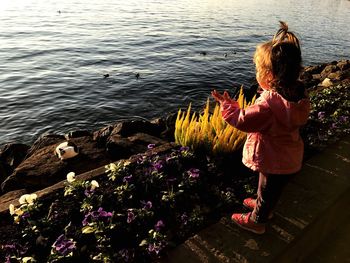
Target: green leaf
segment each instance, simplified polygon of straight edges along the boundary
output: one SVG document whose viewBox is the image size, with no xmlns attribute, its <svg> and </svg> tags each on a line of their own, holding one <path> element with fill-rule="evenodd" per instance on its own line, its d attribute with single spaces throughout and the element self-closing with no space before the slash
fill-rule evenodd
<svg viewBox="0 0 350 263">
<path fill-rule="evenodd" d="M 82 228 L 82 233 L 85 234 L 89 234 L 95 232 L 95 229 L 93 227 L 89 226 L 86 226 Z"/>
<path fill-rule="evenodd" d="M 140 247 L 144 246 L 148 244 L 148 241 L 144 239 L 144 241 L 143 239 L 139 245 L 140 246 L 142 246 Z"/>
</svg>

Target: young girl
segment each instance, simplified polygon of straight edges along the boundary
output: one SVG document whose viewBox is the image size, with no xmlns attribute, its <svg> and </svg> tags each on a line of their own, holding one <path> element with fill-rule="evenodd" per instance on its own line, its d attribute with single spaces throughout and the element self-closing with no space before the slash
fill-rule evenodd
<svg viewBox="0 0 350 263">
<path fill-rule="evenodd" d="M 227 92 L 220 94 L 214 90 L 211 94 L 221 106 L 222 115 L 226 122 L 240 130 L 247 132 L 247 137 L 243 151 L 243 163 L 252 170 L 259 172 L 259 181 L 256 199 L 248 198 L 243 201 L 243 205 L 253 212 L 232 215 L 232 220 L 240 227 L 258 234 L 263 234 L 265 230 L 265 224 L 270 217 L 283 189 L 290 177 L 301 169 L 304 147 L 298 128 L 306 123 L 310 109 L 310 103 L 301 84 L 298 80 L 301 67 L 301 52 L 298 39 L 293 33 L 288 31 L 287 23 L 281 22 L 280 28 L 272 40 L 257 46 L 254 58 L 254 62 L 256 66 L 256 78 L 263 91 L 255 104 L 242 110 L 236 101 L 230 98 Z"/>
</svg>

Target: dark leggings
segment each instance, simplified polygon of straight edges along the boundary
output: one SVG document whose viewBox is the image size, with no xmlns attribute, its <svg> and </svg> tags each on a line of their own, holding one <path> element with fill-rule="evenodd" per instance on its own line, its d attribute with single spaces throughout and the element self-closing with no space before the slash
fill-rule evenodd
<svg viewBox="0 0 350 263">
<path fill-rule="evenodd" d="M 266 223 L 268 219 L 269 214 L 273 211 L 281 195 L 284 188 L 290 180 L 295 174 L 267 174 L 259 173 L 259 182 L 258 186 L 256 204 L 255 208 L 252 213 L 251 218 L 256 223 Z"/>
</svg>

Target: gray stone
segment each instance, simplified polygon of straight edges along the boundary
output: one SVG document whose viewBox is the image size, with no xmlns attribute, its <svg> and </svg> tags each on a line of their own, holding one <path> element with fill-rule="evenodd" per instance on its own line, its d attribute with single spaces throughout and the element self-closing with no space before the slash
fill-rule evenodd
<svg viewBox="0 0 350 263">
<path fill-rule="evenodd" d="M 24 144 L 14 143 L 9 143 L 11 144 L 6 144 L 0 151 L 0 183 L 1 183 L 5 180 L 7 176 L 11 174 L 14 170 L 26 157 L 28 152 L 29 146 L 28 146 Z"/>
<path fill-rule="evenodd" d="M 312 77 L 313 81 L 314 80 L 320 81 L 321 79 L 321 75 L 319 74 L 313 74 Z"/>
<path fill-rule="evenodd" d="M 306 72 L 311 74 L 312 75 L 316 74 L 320 74 L 323 69 L 324 69 L 325 65 L 324 63 L 323 65 L 309 66 L 305 67 L 303 70 L 303 72 Z"/>
<path fill-rule="evenodd" d="M 148 134 L 142 133 L 138 133 L 126 138 L 125 138 L 118 134 L 115 134 L 110 136 L 106 145 L 107 151 L 113 160 L 128 158 L 134 154 L 143 153 L 148 150 L 148 144 L 154 144 L 157 146 L 168 143 L 166 141 L 159 138 Z"/>
<path fill-rule="evenodd" d="M 327 77 L 328 77 L 329 74 L 337 71 L 338 70 L 340 69 L 335 65 L 331 64 L 329 65 L 327 65 L 320 74 L 323 79 Z"/>
<path fill-rule="evenodd" d="M 174 140 L 175 124 L 177 116 L 177 112 L 166 115 L 165 122 L 165 130 L 162 131 L 160 136 L 161 138 L 170 142 L 173 142 Z"/>
<path fill-rule="evenodd" d="M 124 137 L 127 137 L 132 135 L 136 133 L 146 133 L 155 136 L 159 136 L 162 131 L 160 127 L 156 124 L 148 121 L 142 120 L 132 120 L 134 121 L 129 121 L 121 122 L 114 126 L 114 128 L 111 134 L 112 135 L 118 134 Z"/>
<path fill-rule="evenodd" d="M 9 174 L 8 173 L 5 167 L 5 165 L 2 161 L 1 159 L 0 162 L 0 184 L 7 178 Z"/>
<path fill-rule="evenodd" d="M 118 159 L 127 158 L 132 154 L 134 145 L 131 141 L 126 138 L 125 138 L 120 135 L 117 134 L 109 136 L 108 140 L 106 143 L 106 149 L 107 153 L 111 156 L 112 159 Z M 138 150 L 139 149 L 134 149 L 134 150 Z"/>
<path fill-rule="evenodd" d="M 49 145 L 36 151 L 27 159 L 18 166 L 13 173 L 1 185 L 3 192 L 7 192 L 15 189 L 24 188 L 34 190 L 49 186 L 57 182 L 66 178 L 67 173 L 72 171 L 78 174 L 103 166 L 111 162 L 111 161 L 104 148 L 98 148 L 96 142 L 92 140 L 92 137 L 79 137 L 70 140 L 78 146 L 79 150 L 79 154 L 73 158 L 61 161 L 53 152 L 58 144 Z"/>
<path fill-rule="evenodd" d="M 341 68 L 339 69 L 343 71 L 349 69 L 350 69 L 350 61 L 348 60 L 342 60 L 337 63 L 337 67 Z"/>
<path fill-rule="evenodd" d="M 98 130 L 93 133 L 93 140 L 97 142 L 99 146 L 105 146 L 109 136 L 110 136 L 112 131 L 113 131 L 114 127 L 113 125 L 108 125 L 110 126 L 103 127 L 102 129 Z"/>
<path fill-rule="evenodd" d="M 330 73 L 328 76 L 328 78 L 332 80 L 339 81 L 343 79 L 344 78 L 344 74 L 343 76 L 342 71 L 335 71 L 337 72 Z"/>
<path fill-rule="evenodd" d="M 1 204 L 15 200 L 17 200 L 23 195 L 28 193 L 29 192 L 25 189 L 21 189 L 17 190 L 11 191 L 1 196 L 0 197 L 0 204 Z"/>
<path fill-rule="evenodd" d="M 27 157 L 28 157 L 35 153 L 36 151 L 41 149 L 47 146 L 62 142 L 66 138 L 62 135 L 54 134 L 43 134 L 35 141 L 28 151 L 28 153 Z"/>
<path fill-rule="evenodd" d="M 148 145 L 153 144 L 156 146 L 159 146 L 167 143 L 168 142 L 157 137 L 144 133 L 138 133 L 134 135 L 129 137 L 128 136 L 128 140 L 135 144 L 137 144 L 141 146 L 145 146 L 145 150 L 141 152 L 143 152 L 147 150 Z"/>
<path fill-rule="evenodd" d="M 329 87 L 333 85 L 333 83 L 329 78 L 325 78 L 320 85 L 324 87 Z"/>
<path fill-rule="evenodd" d="M 65 137 L 67 139 L 82 137 L 88 136 L 92 136 L 92 132 L 87 130 L 75 130 L 77 131 L 72 131 L 66 134 Z"/>
</svg>

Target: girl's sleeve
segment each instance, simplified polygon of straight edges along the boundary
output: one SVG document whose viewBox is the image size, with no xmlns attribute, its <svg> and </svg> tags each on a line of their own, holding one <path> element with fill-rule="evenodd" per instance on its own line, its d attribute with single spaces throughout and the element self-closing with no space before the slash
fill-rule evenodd
<svg viewBox="0 0 350 263">
<path fill-rule="evenodd" d="M 221 110 L 223 118 L 227 122 L 231 125 L 242 131 L 247 132 L 260 132 L 266 129 L 271 125 L 273 116 L 271 111 L 267 103 L 263 100 L 257 100 L 255 104 L 243 109 L 240 108 L 238 102 L 233 100 L 229 102 L 228 101 L 221 104 Z"/>
</svg>

